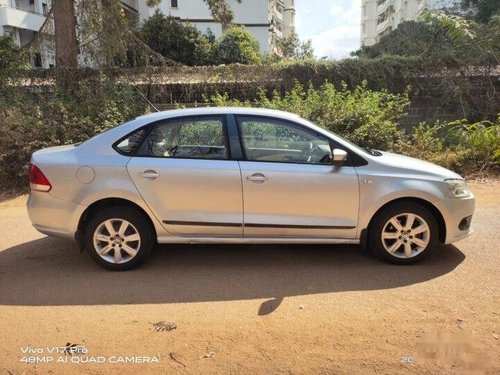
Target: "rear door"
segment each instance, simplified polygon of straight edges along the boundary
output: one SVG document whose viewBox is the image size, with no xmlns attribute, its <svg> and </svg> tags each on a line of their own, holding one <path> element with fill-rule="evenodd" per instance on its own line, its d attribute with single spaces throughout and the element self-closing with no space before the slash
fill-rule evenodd
<svg viewBox="0 0 500 375">
<path fill-rule="evenodd" d="M 230 160 L 229 149 L 226 133 L 226 116 L 197 116 L 171 119 L 150 125 L 147 135 L 136 156 L 132 157 L 127 167 L 131 177 L 145 201 L 165 227 L 172 234 L 188 236 L 242 236 L 242 219 L 243 221 L 241 178 L 238 162 Z"/>
<path fill-rule="evenodd" d="M 236 116 L 246 159 L 240 162 L 244 201 L 244 237 L 318 237 L 355 238 L 359 207 L 359 188 L 356 170 L 351 166 L 334 167 L 331 163 L 331 140 L 302 125 L 274 118 L 253 116 Z"/>
</svg>

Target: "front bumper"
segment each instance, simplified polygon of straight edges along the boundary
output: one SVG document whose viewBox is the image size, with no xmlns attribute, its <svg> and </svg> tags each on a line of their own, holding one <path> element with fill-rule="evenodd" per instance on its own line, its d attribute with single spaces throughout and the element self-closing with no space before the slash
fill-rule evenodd
<svg viewBox="0 0 500 375">
<path fill-rule="evenodd" d="M 435 202 L 443 216 L 446 227 L 446 233 L 445 244 L 453 243 L 461 240 L 469 236 L 473 231 L 471 224 L 475 208 L 475 198 L 472 193 L 470 197 L 461 199 L 451 198 Z"/>
<path fill-rule="evenodd" d="M 76 231 L 78 226 L 78 221 L 86 206 L 76 204 L 52 197 L 50 193 L 42 192 L 32 191 L 27 202 L 27 208 L 29 217 L 34 227 L 40 232 L 47 235 L 70 239 L 74 240 Z"/>
</svg>

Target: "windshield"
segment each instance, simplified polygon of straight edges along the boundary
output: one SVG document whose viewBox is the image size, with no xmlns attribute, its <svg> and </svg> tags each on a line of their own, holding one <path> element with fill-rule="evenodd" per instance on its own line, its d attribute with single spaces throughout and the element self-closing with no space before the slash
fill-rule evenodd
<svg viewBox="0 0 500 375">
<path fill-rule="evenodd" d="M 382 154 L 380 151 L 371 149 L 372 148 L 365 147 L 361 147 L 351 142 L 345 138 L 335 133 L 333 133 L 336 137 L 347 143 L 354 148 L 362 152 L 367 153 L 373 156 L 381 156 Z"/>
<path fill-rule="evenodd" d="M 319 126 L 307 120 L 303 119 L 307 123 L 316 127 L 319 127 L 330 134 L 341 140 L 345 143 L 349 145 L 354 151 L 356 151 L 373 156 L 381 156 L 382 154 L 380 151 L 371 149 L 372 148 L 364 148 L 359 146 L 355 144 L 343 137 L 329 130 Z"/>
</svg>

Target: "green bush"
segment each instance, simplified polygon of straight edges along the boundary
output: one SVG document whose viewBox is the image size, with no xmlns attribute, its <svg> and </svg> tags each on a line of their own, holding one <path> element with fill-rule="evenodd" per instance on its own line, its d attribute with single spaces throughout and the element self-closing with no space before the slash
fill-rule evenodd
<svg viewBox="0 0 500 375">
<path fill-rule="evenodd" d="M 462 146 L 467 152 L 468 163 L 479 171 L 495 168 L 500 166 L 500 114 L 495 122 L 485 121 L 469 124 L 464 120 L 453 122 L 448 124 L 448 131 L 447 138 L 448 142 Z"/>
<path fill-rule="evenodd" d="M 311 86 L 307 89 L 297 83 L 291 91 L 282 94 L 276 91 L 269 95 L 261 90 L 256 101 L 242 101 L 230 99 L 228 95 L 214 95 L 207 103 L 219 106 L 254 106 L 282 110 L 295 113 L 364 147 L 392 151 L 429 161 L 464 174 L 475 174 L 485 171 L 497 170 L 500 165 L 500 119 L 493 123 L 485 121 L 469 125 L 465 120 L 451 123 L 419 124 L 409 135 L 400 129 L 398 123 L 409 105 L 408 94 L 391 94 L 386 91 L 372 91 L 367 88 L 368 84 L 365 82 L 350 91 L 345 83 L 338 90 L 332 83 L 325 83 L 318 90 Z"/>
<path fill-rule="evenodd" d="M 372 91 L 367 88 L 367 83 L 363 81 L 361 85 L 350 91 L 344 83 L 339 90 L 332 83 L 325 83 L 318 90 L 311 86 L 307 89 L 297 83 L 293 89 L 282 96 L 279 92 L 275 91 L 268 97 L 264 91 L 260 92 L 257 100 L 243 102 L 229 99 L 227 95 L 215 95 L 208 101 L 218 106 L 252 106 L 282 110 L 295 113 L 319 125 L 347 138 L 361 146 L 388 150 L 392 149 L 395 142 L 402 135 L 397 123 L 409 105 L 408 94 L 391 94 L 386 91 Z"/>
<path fill-rule="evenodd" d="M 338 89 L 331 83 L 325 83 L 317 88 L 296 83 L 290 91 L 285 93 L 260 91 L 256 100 L 243 102 L 229 98 L 228 94 L 212 96 L 207 102 L 219 106 L 253 106 L 277 109 L 296 113 L 323 127 L 339 134 L 364 147 L 393 151 L 430 161 L 464 174 L 472 174 L 484 171 L 498 170 L 500 163 L 500 121 L 498 116 L 494 122 L 485 121 L 472 124 L 462 121 L 452 123 L 420 124 L 408 135 L 397 125 L 409 104 L 407 93 L 392 94 L 384 90 L 376 91 L 369 89 L 367 82 L 356 87 L 351 89 L 344 83 Z M 27 166 L 31 153 L 41 148 L 78 142 L 86 139 L 100 132 L 146 112 L 147 108 L 145 101 L 132 86 L 118 83 L 101 75 L 80 81 L 71 95 L 57 87 L 55 93 L 38 96 L 32 91 L 23 91 L 18 87 L 0 87 L 0 97 L 12 97 L 14 101 L 0 101 L 0 191 L 27 187 Z M 218 143 L 220 134 L 209 130 L 207 142 Z M 187 133 L 191 137 L 199 137 L 203 135 Z M 211 123 L 206 123 L 207 130 L 211 129 Z"/>
<path fill-rule="evenodd" d="M 210 38 L 199 31 L 193 26 L 184 24 L 172 17 L 167 17 L 157 10 L 154 15 L 147 19 L 141 27 L 140 36 L 142 39 L 151 49 L 172 60 L 189 66 L 200 65 L 205 65 L 209 63 L 210 53 L 212 45 Z"/>
<path fill-rule="evenodd" d="M 301 41 L 295 31 L 287 37 L 276 38 L 276 47 L 280 55 L 285 59 L 314 59 L 314 52 L 311 40 Z"/>
<path fill-rule="evenodd" d="M 235 63 L 246 64 L 256 64 L 260 62 L 260 50 L 258 41 L 247 31 L 240 27 L 233 26 L 226 31 L 219 40 L 217 40 L 212 51 L 212 61 L 216 64 L 231 64 Z"/>
<path fill-rule="evenodd" d="M 15 43 L 11 36 L 0 36 L 0 86 L 3 80 L 15 71 L 19 70 L 27 66 L 27 58 L 26 53 L 19 48 Z"/>
<path fill-rule="evenodd" d="M 18 47 L 10 36 L 1 36 L 0 39 L 0 116 L 2 116 L 3 109 L 18 102 L 18 92 L 12 86 L 16 80 L 15 76 L 20 72 L 24 72 L 27 67 L 28 57 L 27 53 Z"/>
<path fill-rule="evenodd" d="M 339 87 L 343 81 L 352 89 L 366 81 L 369 89 L 378 90 L 386 89 L 392 92 L 404 92 L 410 84 L 416 90 L 422 82 L 421 76 L 432 70 L 441 68 L 431 62 L 419 57 L 384 56 L 376 59 L 346 59 L 338 61 L 313 60 L 283 61 L 278 66 L 278 71 L 285 83 L 296 81 L 304 85 L 312 84 L 317 88 L 326 81 Z"/>
<path fill-rule="evenodd" d="M 461 162 L 465 155 L 464 150 L 459 147 L 445 146 L 444 138 L 440 135 L 446 127 L 446 124 L 437 122 L 433 125 L 422 123 L 415 127 L 410 134 L 403 134 L 396 144 L 394 148 L 396 152 L 420 159 L 426 160 L 453 170 L 461 170 Z"/>
<path fill-rule="evenodd" d="M 479 174 L 486 171 L 498 171 L 500 164 L 500 119 L 494 123 L 486 121 L 470 124 L 466 120 L 462 120 L 449 123 L 437 123 L 433 125 L 422 123 L 415 128 L 410 135 L 401 137 L 395 147 L 396 151 L 407 155 L 426 160 L 467 175 Z"/>
<path fill-rule="evenodd" d="M 132 87 L 119 85 L 101 77 L 94 80 L 80 83 L 78 91 L 71 97 L 61 92 L 56 92 L 52 98 L 47 98 L 37 103 L 27 96 L 16 104 L 4 108 L 0 117 L 0 181 L 0 191 L 23 187 L 27 187 L 27 164 L 33 152 L 42 148 L 79 142 L 107 129 L 146 112 L 147 108 L 144 101 Z"/>
</svg>

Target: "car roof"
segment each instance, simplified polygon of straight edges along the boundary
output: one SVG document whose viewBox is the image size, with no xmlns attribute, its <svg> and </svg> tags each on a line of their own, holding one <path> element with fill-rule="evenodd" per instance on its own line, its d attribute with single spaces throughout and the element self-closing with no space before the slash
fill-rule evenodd
<svg viewBox="0 0 500 375">
<path fill-rule="evenodd" d="M 198 107 L 200 108 L 178 109 L 158 112 L 154 112 L 146 115 L 139 116 L 132 120 L 115 127 L 111 128 L 104 132 L 82 143 L 85 146 L 81 149 L 88 147 L 102 147 L 117 140 L 131 132 L 145 125 L 159 121 L 166 120 L 178 117 L 208 115 L 223 115 L 227 114 L 242 115 L 252 115 L 267 116 L 279 119 L 294 121 L 305 121 L 295 114 L 287 112 L 269 109 L 245 107 Z M 308 126 L 312 126 L 310 123 Z"/>
<path fill-rule="evenodd" d="M 179 109 L 156 112 L 138 117 L 137 119 L 144 120 L 150 122 L 173 117 L 197 115 L 219 115 L 224 114 L 247 115 L 254 115 L 278 117 L 284 119 L 296 119 L 300 117 L 295 114 L 283 111 L 262 108 L 240 107 L 198 107 L 196 108 Z"/>
</svg>

